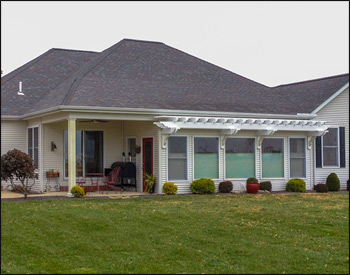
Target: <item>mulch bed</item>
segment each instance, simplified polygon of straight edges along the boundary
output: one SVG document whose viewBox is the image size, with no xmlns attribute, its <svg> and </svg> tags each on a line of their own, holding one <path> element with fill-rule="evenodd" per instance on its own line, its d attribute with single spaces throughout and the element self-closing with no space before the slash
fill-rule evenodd
<svg viewBox="0 0 350 275">
<path fill-rule="evenodd" d="M 28 196 L 25 200 L 22 196 L 22 198 L 2 198 L 1 201 L 32 201 L 51 200 L 65 200 L 84 199 L 103 199 L 110 198 L 107 196 L 102 196 L 90 197 L 78 198 L 72 197 L 74 198 L 63 196 L 44 196 L 32 197 Z"/>
</svg>

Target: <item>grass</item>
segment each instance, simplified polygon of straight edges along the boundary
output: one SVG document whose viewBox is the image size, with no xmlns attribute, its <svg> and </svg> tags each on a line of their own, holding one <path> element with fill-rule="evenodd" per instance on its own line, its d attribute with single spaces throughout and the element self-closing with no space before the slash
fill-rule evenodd
<svg viewBox="0 0 350 275">
<path fill-rule="evenodd" d="M 1 273 L 172 273 L 270 273 L 349 274 L 349 195 L 344 193 L 309 194 L 289 194 L 233 195 L 224 196 L 208 195 L 93 200 L 75 199 L 69 200 L 13 202 L 1 202 Z"/>
</svg>

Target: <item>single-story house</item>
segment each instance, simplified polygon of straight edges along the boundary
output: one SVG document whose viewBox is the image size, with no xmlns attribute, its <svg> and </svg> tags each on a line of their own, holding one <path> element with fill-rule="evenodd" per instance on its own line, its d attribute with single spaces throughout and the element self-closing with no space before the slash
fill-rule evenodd
<svg viewBox="0 0 350 275">
<path fill-rule="evenodd" d="M 68 190 L 77 183 L 77 178 L 94 173 L 103 174 L 114 162 L 121 161 L 136 163 L 136 178 L 129 181 L 135 181 L 137 192 L 144 192 L 144 172 L 152 173 L 157 179 L 155 192 L 161 193 L 163 184 L 170 180 L 178 186 L 178 193 L 190 193 L 190 182 L 199 178 L 212 178 L 217 186 L 222 180 L 232 180 L 235 189 L 241 189 L 248 177 L 271 181 L 273 190 L 284 190 L 289 178 L 301 178 L 305 180 L 307 189 L 312 189 L 314 184 L 324 182 L 329 173 L 333 172 L 337 174 L 344 189 L 349 176 L 349 73 L 345 74 L 273 87 L 268 87 L 161 43 L 155 42 L 124 39 L 118 43 L 101 52 L 58 49 L 51 49 L 33 60 L 2 77 L 1 94 L 1 154 L 15 148 L 27 152 L 33 159 L 39 178 L 33 190 L 37 192 L 43 192 L 48 181 L 46 172 L 52 169 L 59 171 L 58 181 L 62 190 Z"/>
</svg>

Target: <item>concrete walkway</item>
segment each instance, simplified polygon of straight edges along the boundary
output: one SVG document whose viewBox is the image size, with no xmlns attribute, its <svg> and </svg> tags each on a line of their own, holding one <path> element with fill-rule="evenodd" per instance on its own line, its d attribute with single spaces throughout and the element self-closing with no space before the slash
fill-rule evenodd
<svg viewBox="0 0 350 275">
<path fill-rule="evenodd" d="M 105 190 L 104 192 L 88 192 L 85 197 L 100 197 L 117 198 L 121 198 L 138 197 L 143 196 L 149 194 L 137 192 L 125 191 L 123 193 L 111 191 L 108 192 L 108 194 Z M 64 192 L 47 192 L 40 194 L 30 194 L 29 193 L 28 198 L 37 197 L 67 197 L 67 193 L 66 191 Z M 23 194 L 13 192 L 5 191 L 1 191 L 1 199 L 8 199 L 23 198 Z"/>
</svg>

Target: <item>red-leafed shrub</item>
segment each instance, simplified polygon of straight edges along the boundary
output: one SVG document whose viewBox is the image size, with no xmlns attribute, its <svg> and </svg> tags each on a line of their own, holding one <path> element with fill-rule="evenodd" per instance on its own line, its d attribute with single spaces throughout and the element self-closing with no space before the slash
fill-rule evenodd
<svg viewBox="0 0 350 275">
<path fill-rule="evenodd" d="M 10 181 L 11 186 L 13 191 L 19 192 L 23 194 L 26 199 L 38 176 L 35 172 L 35 168 L 33 164 L 33 159 L 27 154 L 17 149 L 14 149 L 9 151 L 5 154 L 1 156 L 1 180 L 6 181 Z M 17 180 L 21 183 L 19 184 L 14 182 Z M 28 180 L 33 180 L 33 182 L 31 181 Z"/>
</svg>

